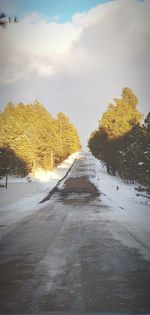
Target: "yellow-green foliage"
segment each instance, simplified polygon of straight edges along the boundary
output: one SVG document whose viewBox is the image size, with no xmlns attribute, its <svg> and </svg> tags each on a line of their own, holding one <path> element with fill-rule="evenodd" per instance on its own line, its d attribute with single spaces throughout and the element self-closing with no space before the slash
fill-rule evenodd
<svg viewBox="0 0 150 315">
<path fill-rule="evenodd" d="M 102 161 L 104 165 L 106 165 L 108 173 L 113 175 L 118 174 L 122 179 L 134 182 L 135 180 L 144 185 L 150 193 L 150 112 L 147 116 L 142 126 L 140 123 L 143 116 L 136 108 L 138 101 L 132 90 L 128 88 L 124 88 L 122 92 L 122 99 L 115 99 L 115 104 L 110 104 L 107 110 L 103 115 L 99 123 L 99 128 L 94 131 L 91 135 L 88 144 L 93 155 Z"/>
<path fill-rule="evenodd" d="M 0 115 L 0 143 L 1 153 L 0 158 L 1 166 L 17 167 L 23 165 L 20 161 L 26 163 L 26 170 L 32 170 L 38 167 L 41 167 L 45 169 L 51 169 L 71 154 L 80 149 L 80 141 L 76 129 L 70 122 L 67 116 L 62 113 L 58 114 L 55 120 L 37 100 L 34 104 L 30 104 L 26 106 L 22 103 L 21 103 L 16 106 L 12 103 L 8 103 L 4 111 Z M 13 160 L 11 164 L 9 160 Z M 5 154 L 5 162 L 4 160 L 4 156 Z"/>
<path fill-rule="evenodd" d="M 115 99 L 115 104 L 110 104 L 107 111 L 103 114 L 99 127 L 105 131 L 110 139 L 117 138 L 122 136 L 129 132 L 132 128 L 132 127 L 140 122 L 143 116 L 136 108 L 138 101 L 132 90 L 127 87 L 123 89 L 122 94 L 122 98 L 120 99 Z"/>
</svg>

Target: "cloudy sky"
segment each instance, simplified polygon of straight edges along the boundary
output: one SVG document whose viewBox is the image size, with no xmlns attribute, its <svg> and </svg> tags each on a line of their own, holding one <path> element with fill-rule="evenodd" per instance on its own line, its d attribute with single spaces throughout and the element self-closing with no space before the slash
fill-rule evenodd
<svg viewBox="0 0 150 315">
<path fill-rule="evenodd" d="M 138 108 L 146 115 L 149 111 L 150 95 L 150 0 L 115 0 L 111 1 L 91 0 L 0 0 L 0 10 L 5 12 L 10 16 L 16 15 L 19 19 L 19 23 L 9 25 L 6 29 L 0 28 L 0 109 L 2 110 L 10 100 L 16 104 L 21 101 L 27 104 L 39 100 L 54 116 L 60 111 L 66 113 L 77 128 L 82 141 L 85 144 L 92 130 L 98 126 L 98 121 L 110 102 L 116 97 L 120 97 L 122 88 L 127 86 L 133 89 L 139 100 Z"/>
</svg>

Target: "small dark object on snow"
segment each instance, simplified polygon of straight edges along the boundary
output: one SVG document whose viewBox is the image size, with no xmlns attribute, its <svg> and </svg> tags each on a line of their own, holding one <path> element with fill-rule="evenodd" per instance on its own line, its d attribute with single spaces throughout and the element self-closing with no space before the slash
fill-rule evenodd
<svg viewBox="0 0 150 315">
<path fill-rule="evenodd" d="M 119 186 L 117 184 L 116 188 L 117 192 L 119 190 Z"/>
<path fill-rule="evenodd" d="M 141 186 L 141 185 L 137 187 L 135 187 L 135 191 L 136 190 L 140 192 L 142 192 L 146 191 L 146 188 Z"/>
<path fill-rule="evenodd" d="M 28 182 L 32 182 L 31 178 L 30 178 L 28 175 L 26 179 Z"/>
</svg>

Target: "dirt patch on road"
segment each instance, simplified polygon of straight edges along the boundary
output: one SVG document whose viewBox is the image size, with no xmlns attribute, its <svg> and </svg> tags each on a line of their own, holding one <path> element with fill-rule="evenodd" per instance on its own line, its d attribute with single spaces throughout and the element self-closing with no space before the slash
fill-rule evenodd
<svg viewBox="0 0 150 315">
<path fill-rule="evenodd" d="M 59 191 L 60 195 L 60 199 L 64 204 L 68 204 L 77 205 L 80 203 L 84 204 L 100 196 L 100 193 L 94 184 L 89 181 L 88 177 L 84 176 L 84 177 L 69 178 L 66 180 L 64 185 L 62 189 Z"/>
<path fill-rule="evenodd" d="M 71 193 L 98 193 L 98 191 L 94 184 L 89 181 L 88 178 L 89 177 L 83 176 L 85 177 L 68 178 L 65 182 L 64 187 L 62 191 L 64 192 Z"/>
</svg>

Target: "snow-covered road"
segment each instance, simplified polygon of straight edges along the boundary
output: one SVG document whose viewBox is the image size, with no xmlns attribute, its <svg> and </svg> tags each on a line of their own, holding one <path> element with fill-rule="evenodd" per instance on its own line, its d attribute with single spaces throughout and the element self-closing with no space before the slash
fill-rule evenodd
<svg viewBox="0 0 150 315">
<path fill-rule="evenodd" d="M 150 210 L 148 198 L 136 196 L 135 186 L 123 184 L 119 178 L 109 176 L 97 160 L 88 153 L 82 153 L 67 178 L 59 187 L 59 191 L 53 194 L 50 200 L 41 205 L 39 209 L 18 221 L 12 230 L 0 240 L 0 267 L 1 271 L 0 286 L 0 312 L 12 312 L 71 311 L 102 312 L 150 312 L 150 302 L 149 298 L 150 288 Z"/>
<path fill-rule="evenodd" d="M 64 177 L 64 176 L 70 168 L 79 154 L 78 152 L 73 154 L 60 164 L 57 168 L 52 171 L 44 171 L 38 170 L 35 174 L 30 176 L 30 182 L 25 178 L 18 178 L 11 176 L 8 177 L 8 189 L 0 188 L 0 239 L 9 232 L 23 219 L 39 211 L 42 207 L 40 202 L 55 186 L 60 179 Z M 0 179 L 0 184 L 5 184 L 5 178 Z"/>
</svg>

